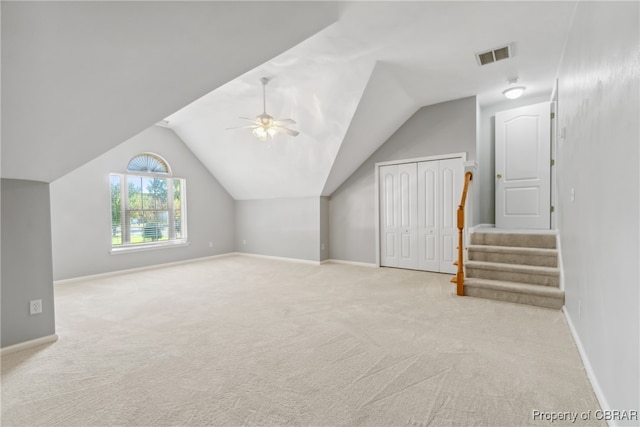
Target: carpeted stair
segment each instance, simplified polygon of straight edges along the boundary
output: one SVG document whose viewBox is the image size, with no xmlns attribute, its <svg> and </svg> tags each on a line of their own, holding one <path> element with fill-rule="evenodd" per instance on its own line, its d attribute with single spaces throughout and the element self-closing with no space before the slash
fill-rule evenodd
<svg viewBox="0 0 640 427">
<path fill-rule="evenodd" d="M 556 246 L 556 236 L 549 234 L 520 234 L 514 233 L 476 232 L 471 234 L 468 248 L 468 260 L 465 266 L 465 295 L 557 309 L 561 309 L 564 303 L 564 292 L 559 289 L 559 280 L 558 257 Z"/>
</svg>

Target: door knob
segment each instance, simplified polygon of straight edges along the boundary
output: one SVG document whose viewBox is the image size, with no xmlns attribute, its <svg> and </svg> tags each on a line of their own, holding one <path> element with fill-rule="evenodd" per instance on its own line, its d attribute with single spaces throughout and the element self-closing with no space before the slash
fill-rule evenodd
<svg viewBox="0 0 640 427">
<path fill-rule="evenodd" d="M 502 174 L 498 174 L 496 175 L 497 179 L 501 179 L 502 178 Z"/>
</svg>

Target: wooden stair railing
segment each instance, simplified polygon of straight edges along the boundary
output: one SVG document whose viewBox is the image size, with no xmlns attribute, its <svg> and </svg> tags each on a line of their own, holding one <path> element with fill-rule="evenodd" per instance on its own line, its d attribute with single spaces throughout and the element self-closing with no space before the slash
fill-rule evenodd
<svg viewBox="0 0 640 427">
<path fill-rule="evenodd" d="M 460 204 L 457 210 L 457 227 L 459 232 L 458 239 L 458 260 L 453 264 L 457 266 L 457 275 L 451 279 L 451 282 L 457 284 L 457 289 L 456 291 L 458 296 L 464 296 L 464 292 L 463 247 L 463 234 L 465 219 L 464 211 L 465 207 L 469 183 L 472 179 L 472 172 L 466 172 L 464 185 Z"/>
</svg>

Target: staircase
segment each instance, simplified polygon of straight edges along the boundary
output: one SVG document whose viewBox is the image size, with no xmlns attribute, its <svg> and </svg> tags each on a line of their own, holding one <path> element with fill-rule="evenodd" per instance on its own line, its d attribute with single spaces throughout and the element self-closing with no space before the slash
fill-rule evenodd
<svg viewBox="0 0 640 427">
<path fill-rule="evenodd" d="M 558 253 L 556 247 L 556 236 L 549 234 L 529 234 L 486 232 L 473 232 L 470 237 L 470 243 L 467 247 L 468 251 L 468 260 L 465 265 L 464 294 L 470 296 L 557 309 L 561 309 L 564 303 L 564 293 L 559 287 Z"/>
</svg>

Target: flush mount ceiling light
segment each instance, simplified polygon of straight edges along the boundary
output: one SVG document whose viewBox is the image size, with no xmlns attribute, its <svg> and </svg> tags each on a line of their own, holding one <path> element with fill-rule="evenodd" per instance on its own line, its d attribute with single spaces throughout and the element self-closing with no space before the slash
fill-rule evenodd
<svg viewBox="0 0 640 427">
<path fill-rule="evenodd" d="M 516 86 L 518 80 L 519 79 L 515 78 L 510 80 L 509 79 L 510 87 L 505 90 L 502 92 L 505 97 L 509 99 L 516 99 L 520 97 L 524 92 L 526 88 L 523 86 Z"/>
<path fill-rule="evenodd" d="M 264 77 L 259 80 L 263 86 L 263 113 L 259 115 L 254 119 L 250 119 L 242 116 L 241 119 L 248 120 L 253 124 L 241 127 L 251 129 L 254 136 L 263 141 L 270 140 L 278 133 L 282 133 L 296 137 L 300 132 L 284 127 L 286 125 L 292 125 L 296 123 L 295 121 L 289 118 L 287 119 L 276 120 L 270 115 L 266 113 L 266 85 L 271 79 Z M 234 130 L 238 128 L 230 128 Z"/>
</svg>

